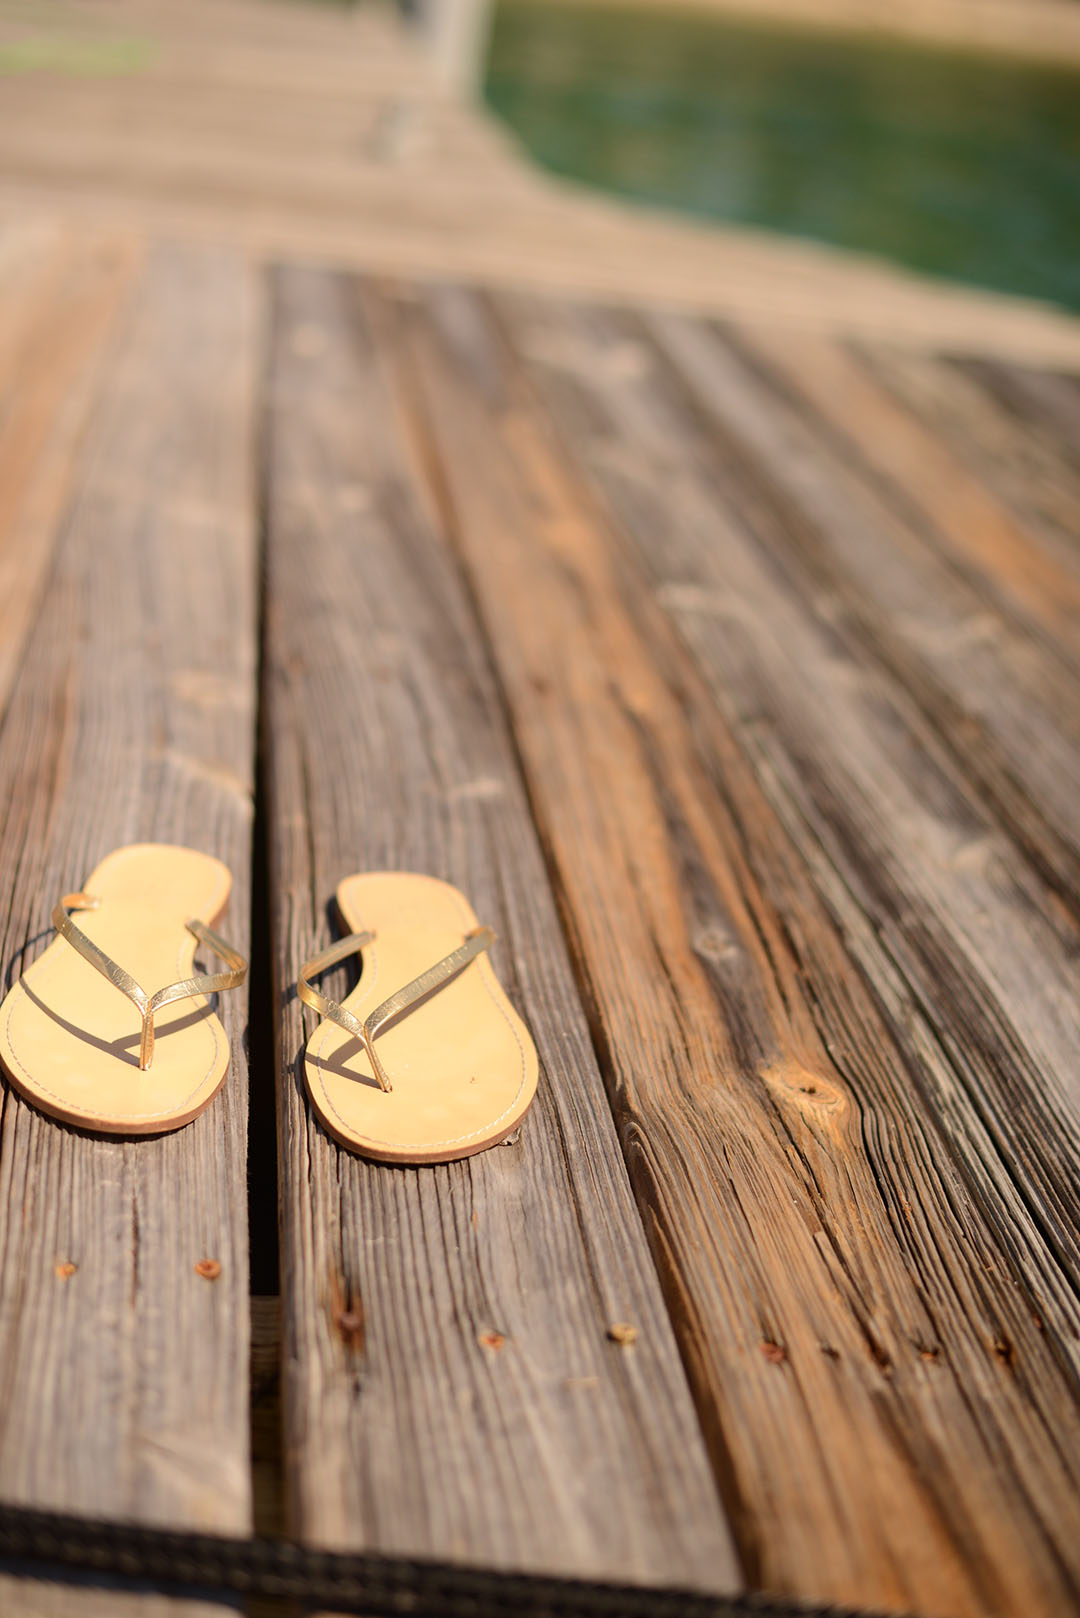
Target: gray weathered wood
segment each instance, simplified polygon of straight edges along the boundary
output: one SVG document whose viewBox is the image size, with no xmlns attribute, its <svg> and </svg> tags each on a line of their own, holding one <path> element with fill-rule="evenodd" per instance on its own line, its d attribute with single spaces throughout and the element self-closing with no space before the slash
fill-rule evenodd
<svg viewBox="0 0 1080 1618">
<path fill-rule="evenodd" d="M 228 863 L 236 881 L 221 929 L 243 949 L 247 946 L 254 711 L 255 569 L 252 474 L 256 291 L 251 271 L 227 252 L 160 249 L 150 256 L 124 320 L 123 340 L 96 404 L 90 440 L 75 474 L 49 589 L 26 647 L 0 736 L 0 788 L 6 808 L 0 844 L 5 983 L 46 946 L 56 896 L 79 885 L 104 853 L 135 840 L 173 841 L 209 851 Z M 0 1123 L 0 1491 L 6 1500 L 94 1515 L 232 1532 L 249 1529 L 245 993 L 223 996 L 220 1011 L 232 1044 L 233 1068 L 212 1107 L 188 1127 L 160 1137 L 128 1141 L 84 1135 L 39 1114 L 5 1088 Z M 197 1272 L 205 1259 L 221 1266 L 215 1280 Z"/>
<path fill-rule="evenodd" d="M 686 379 L 665 381 L 664 366 L 646 353 L 649 383 L 606 392 L 588 388 L 594 423 L 601 410 L 620 408 L 589 444 L 589 462 L 629 533 L 636 538 L 655 587 L 705 667 L 722 704 L 744 726 L 744 744 L 843 877 L 851 897 L 876 924 L 964 1079 L 970 1104 L 996 1140 L 1005 1180 L 1015 1181 L 1066 1269 L 1077 1277 L 1076 1130 L 1066 1121 L 1080 1113 L 1070 1052 L 1075 1048 L 1074 923 L 1037 871 L 1055 863 L 1051 842 L 1035 847 L 1035 869 L 1014 825 L 967 779 L 979 759 L 973 749 L 959 755 L 898 679 L 882 674 L 874 651 L 845 632 L 845 615 L 806 564 L 800 531 L 811 519 L 754 471 L 752 377 L 746 379 L 750 427 L 729 376 L 733 355 L 712 331 L 669 319 L 656 326 Z M 895 571 L 894 533 L 865 528 L 865 547 Z M 644 401 L 652 400 L 652 444 L 644 425 L 635 427 L 630 395 L 636 391 L 639 422 Z M 568 421 L 578 422 L 565 387 L 559 399 Z M 664 422 L 666 452 L 655 444 L 656 421 Z M 586 355 L 582 374 L 596 375 L 596 355 Z M 819 522 L 819 549 L 836 542 Z M 957 1150 L 974 1138 L 966 1127 L 957 1135 Z M 700 423 L 709 411 L 723 436 Z"/>
<path fill-rule="evenodd" d="M 1067 371 L 1056 373 L 1030 367 L 1021 363 L 999 364 L 989 358 L 974 355 L 955 357 L 950 368 L 968 377 L 996 402 L 1005 415 L 1032 432 L 1042 443 L 1048 441 L 1064 465 L 1076 473 L 1080 462 L 1080 376 Z"/>
<path fill-rule="evenodd" d="M 837 457 L 844 467 L 837 492 L 838 505 L 858 504 L 857 487 L 876 496 L 863 507 L 878 542 L 864 548 L 873 555 L 895 533 L 901 564 L 918 573 L 927 594 L 942 590 L 955 617 L 984 617 L 986 607 L 1007 632 L 998 656 L 1020 665 L 1025 686 L 1037 671 L 1024 668 L 1033 650 L 1053 680 L 1055 658 L 1075 671 L 1080 667 L 1076 638 L 1080 627 L 1080 558 L 1073 543 L 1051 543 L 1032 508 L 1040 487 L 1038 476 L 1026 480 L 1026 498 L 1017 511 L 966 463 L 961 445 L 902 403 L 875 373 L 870 354 L 804 334 L 786 342 L 765 328 L 741 329 L 733 336 L 744 376 L 748 366 L 778 407 L 776 429 L 793 448 L 783 425 L 795 411 L 803 437 L 817 445 L 816 456 L 827 468 Z M 1069 397 L 1069 377 L 1040 375 L 1049 396 L 1063 408 Z M 963 414 L 978 441 L 990 414 L 984 407 Z M 1062 513 L 1074 531 L 1077 496 L 1063 490 Z M 957 367 L 930 362 L 929 375 L 960 379 Z M 1012 380 L 1013 374 L 994 367 L 992 375 Z M 893 603 L 901 628 L 908 616 Z M 765 459 L 768 439 L 757 433 Z M 795 471 L 792 491 L 803 486 Z M 1045 693 L 1036 689 L 1035 708 Z M 1057 466 L 1059 482 L 1066 468 Z"/>
<path fill-rule="evenodd" d="M 990 495 L 1001 502 L 1021 523 L 1035 554 L 1025 556 L 1014 547 L 1002 553 L 1003 568 L 994 570 L 1009 588 L 1028 594 L 1045 577 L 1066 575 L 1061 591 L 1061 607 L 1075 614 L 1080 584 L 1080 553 L 1076 544 L 1077 507 L 1080 496 L 1080 461 L 1075 448 L 1079 430 L 1073 429 L 1071 440 L 1063 417 L 1064 401 L 1060 399 L 1050 431 L 1045 409 L 1025 412 L 1002 401 L 1002 391 L 1012 402 L 1021 384 L 1011 368 L 976 367 L 935 355 L 906 355 L 878 343 L 858 348 L 859 360 L 950 449 Z M 1059 385 L 1047 378 L 1044 391 L 1067 395 L 1069 379 L 1063 376 Z M 1074 633 L 1068 643 L 1075 659 L 1076 647 Z M 989 383 L 995 377 L 997 392 Z"/>
<path fill-rule="evenodd" d="M 393 385 L 394 326 L 389 304 L 343 278 L 289 269 L 275 278 L 269 472 L 267 719 L 275 961 L 281 987 L 293 984 L 299 963 L 333 936 L 328 914 L 337 881 L 356 869 L 414 868 L 454 880 L 499 935 L 495 966 L 535 1036 L 543 1066 L 539 1098 L 513 1141 L 462 1162 L 413 1170 L 371 1164 L 335 1146 L 308 1113 L 300 1067 L 304 1039 L 315 1025 L 286 986 L 281 1011 L 281 1160 L 287 1485 L 294 1528 L 307 1542 L 444 1556 L 496 1566 L 729 1587 L 739 1574 L 608 1110 L 485 648 L 436 523 L 421 457 L 408 432 L 408 401 Z M 607 1327 L 628 1321 L 639 1331 L 632 1347 L 610 1341 Z"/>
<path fill-rule="evenodd" d="M 1074 1067 L 1080 1023 L 1076 968 L 1078 931 L 1076 886 L 1064 883 L 1065 905 L 1042 878 L 1056 864 L 1049 840 L 1031 854 L 1000 802 L 987 802 L 986 779 L 969 780 L 978 759 L 963 754 L 899 684 L 879 677 L 871 659 L 823 613 L 815 612 L 781 512 L 762 503 L 741 535 L 748 566 L 771 569 L 768 606 L 773 634 L 756 641 L 744 665 L 746 689 L 764 677 L 786 697 L 766 746 L 800 774 L 803 810 L 869 917 L 880 927 L 904 976 L 925 1006 L 999 1143 L 998 1148 L 1075 1282 L 1080 1280 L 1080 1094 Z M 677 352 L 705 407 L 732 424 L 728 395 L 721 404 L 720 360 L 713 335 L 665 321 L 661 335 Z M 1045 814 L 1049 806 L 1037 788 L 1048 780 L 1038 761 L 1044 745 L 1059 760 L 1069 755 L 1062 739 L 1077 731 L 1078 693 L 1063 686 L 1058 732 L 1045 710 L 1030 714 L 1027 780 L 1037 783 L 1034 802 Z M 699 612 L 695 639 L 715 680 L 733 691 L 721 637 Z M 1075 804 L 1059 789 L 1056 820 L 1062 831 L 1078 831 Z M 720 586 L 738 546 L 733 542 L 704 571 Z M 784 596 L 775 587 L 775 570 L 786 557 L 792 569 Z M 1020 732 L 1016 732 L 1016 769 L 1024 786 Z M 882 565 L 890 562 L 888 540 L 881 543 Z"/>
<path fill-rule="evenodd" d="M 999 653 L 1023 665 L 1023 650 L 1032 642 L 1043 663 L 1059 658 L 1078 669 L 1077 634 L 1080 624 L 1080 557 L 1072 540 L 1057 543 L 1038 520 L 1037 502 L 1045 481 L 1033 467 L 1023 479 L 1024 498 L 1017 510 L 967 463 L 963 438 L 984 439 L 992 414 L 979 390 L 964 385 L 960 367 L 933 360 L 916 362 L 930 408 L 910 409 L 877 374 L 882 353 L 855 350 L 805 333 L 787 339 L 765 328 L 741 329 L 734 335 L 742 360 L 741 377 L 750 365 L 752 391 L 781 389 L 774 430 L 794 450 L 783 423 L 796 411 L 800 419 L 796 437 L 816 442 L 820 471 L 838 457 L 843 466 L 836 495 L 841 506 L 849 503 L 852 484 L 869 486 L 878 498 L 865 508 L 876 542 L 863 547 L 869 556 L 881 555 L 885 535 L 899 539 L 896 563 L 922 572 L 921 615 L 935 609 L 934 593 L 943 587 L 952 614 L 964 623 L 963 596 L 969 596 L 966 642 L 971 640 L 974 619 L 987 637 L 998 618 L 1015 627 Z M 944 426 L 950 391 L 963 390 L 954 404 L 967 431 L 959 442 Z M 1063 405 L 1070 395 L 1068 377 L 1039 375 L 1046 393 Z M 1076 495 L 1062 489 L 1061 511 L 1075 530 Z M 766 458 L 769 435 L 756 432 Z M 793 486 L 800 486 L 800 469 L 790 467 Z M 1057 463 L 1053 481 L 1063 482 L 1064 467 Z M 994 368 L 993 375 L 1012 380 L 1015 374 Z M 892 603 L 901 629 L 908 618 Z M 992 445 L 982 445 L 987 459 L 995 459 Z M 884 523 L 872 514 L 885 507 Z"/>
<path fill-rule="evenodd" d="M 603 1046 L 615 1112 L 753 1582 L 805 1595 L 946 1614 L 1051 1614 L 1072 1608 L 1080 1591 L 1076 1371 L 1069 1363 L 1077 1322 L 1068 1142 L 1057 1138 L 1051 1117 L 1070 1118 L 1064 919 L 999 830 L 979 816 L 935 741 L 909 729 L 910 698 L 843 647 L 799 577 L 751 538 L 765 491 L 739 484 L 702 427 L 702 410 L 656 382 L 663 369 L 641 338 L 587 348 L 535 300 L 498 300 L 441 290 L 420 300 L 408 370 L 431 445 L 432 473 L 476 595 Z M 524 351 L 557 410 L 548 417 L 522 373 Z"/>
</svg>

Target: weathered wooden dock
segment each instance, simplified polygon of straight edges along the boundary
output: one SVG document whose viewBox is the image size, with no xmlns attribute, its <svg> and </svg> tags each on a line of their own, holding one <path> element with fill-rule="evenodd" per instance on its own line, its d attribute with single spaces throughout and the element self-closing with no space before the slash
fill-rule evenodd
<svg viewBox="0 0 1080 1618">
<path fill-rule="evenodd" d="M 144 838 L 189 843 L 225 858 L 237 879 L 227 926 L 254 959 L 250 1010 L 226 996 L 234 1070 L 212 1109 L 176 1135 L 123 1143 L 66 1130 L 5 1091 L 0 1126 L 0 1496 L 6 1502 L 238 1534 L 284 1522 L 305 1543 L 723 1591 L 760 1590 L 935 1618 L 1055 1618 L 1080 1609 L 1080 999 L 1080 548 L 1080 328 L 1063 316 L 794 247 L 633 214 L 546 183 L 476 114 L 441 97 L 387 15 L 251 4 L 69 5 L 55 17 L 3 0 L 0 59 L 32 64 L 0 97 L 0 850 L 5 984 L 48 942 L 50 907 L 112 847 Z M 462 1164 L 390 1170 L 340 1152 L 310 1115 L 297 1062 L 310 1024 L 291 990 L 299 963 L 333 936 L 329 902 L 342 874 L 382 866 L 426 870 L 457 882 L 499 934 L 497 967 L 540 1049 L 542 1092 L 517 1139 Z M 263 1267 L 280 1217 L 281 1451 L 263 1414 L 251 1455 L 250 1263 Z M 0 1613 L 190 1615 L 220 1608 L 11 1575 L 0 1577 Z M 260 1300 L 256 1384 L 273 1379 L 276 1306 Z M 266 1190 L 276 1108 L 280 1215 Z"/>
</svg>

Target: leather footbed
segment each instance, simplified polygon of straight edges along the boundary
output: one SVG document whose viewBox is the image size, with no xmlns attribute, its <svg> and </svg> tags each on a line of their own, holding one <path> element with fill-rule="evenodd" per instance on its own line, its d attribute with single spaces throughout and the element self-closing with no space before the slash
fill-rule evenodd
<svg viewBox="0 0 1080 1618">
<path fill-rule="evenodd" d="M 228 1070 L 230 1045 L 205 995 L 163 1006 L 155 1018 L 156 1043 L 151 1067 L 139 1071 L 140 1015 L 134 1004 L 63 939 L 58 937 L 14 985 L 0 1007 L 0 1060 L 16 1088 L 39 1108 L 62 1120 L 93 1131 L 121 1134 L 148 1134 L 176 1128 L 197 1116 L 212 1101 Z M 101 901 L 98 909 L 75 912 L 76 925 L 149 992 L 191 975 L 198 941 L 184 927 L 189 917 L 212 925 L 227 903 L 232 878 L 226 866 L 211 856 L 183 847 L 143 844 L 117 849 L 101 862 L 83 886 Z"/>
<path fill-rule="evenodd" d="M 305 1058 L 306 1080 L 313 1104 L 330 1134 L 343 1144 L 370 1157 L 396 1163 L 429 1163 L 464 1158 L 499 1142 L 516 1128 L 535 1095 L 538 1063 L 529 1032 L 506 997 L 487 953 L 477 957 L 445 986 L 405 1014 L 379 1036 L 376 1048 L 394 1088 L 388 1093 L 380 1089 L 359 1039 L 329 1019 L 322 1020 L 309 1041 Z M 478 921 L 466 898 L 455 887 L 429 876 L 407 873 L 375 873 L 350 876 L 337 889 L 337 902 L 349 933 L 374 932 L 376 940 L 364 948 L 361 981 L 342 1004 L 361 1021 L 395 992 L 459 947 Z"/>
</svg>

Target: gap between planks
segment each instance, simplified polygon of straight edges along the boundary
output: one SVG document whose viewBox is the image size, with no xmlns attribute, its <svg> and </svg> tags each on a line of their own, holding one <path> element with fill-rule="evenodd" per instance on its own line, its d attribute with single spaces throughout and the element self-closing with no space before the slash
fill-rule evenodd
<svg viewBox="0 0 1080 1618">
<path fill-rule="evenodd" d="M 446 547 L 391 379 L 393 338 L 381 303 L 347 279 L 290 268 L 276 273 L 270 398 L 266 658 L 269 798 L 276 983 L 292 985 L 300 962 L 333 936 L 332 895 L 340 878 L 357 869 L 418 869 L 455 881 L 499 936 L 495 965 L 538 1044 L 544 1076 L 536 1104 L 511 1142 L 458 1163 L 415 1169 L 372 1164 L 336 1147 L 309 1113 L 301 1071 L 304 1038 L 314 1025 L 289 989 L 281 995 L 279 1086 L 286 1448 L 292 1526 L 310 1543 L 447 1557 L 500 1567 L 729 1589 L 741 1581 L 603 1091 L 483 640 Z M 608 1328 L 627 1321 L 638 1329 L 632 1346 L 611 1341 Z"/>
</svg>

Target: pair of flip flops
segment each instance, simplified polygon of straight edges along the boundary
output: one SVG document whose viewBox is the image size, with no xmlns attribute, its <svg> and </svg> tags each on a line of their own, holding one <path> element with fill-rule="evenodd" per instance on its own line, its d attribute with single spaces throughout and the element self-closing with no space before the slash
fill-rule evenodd
<svg viewBox="0 0 1080 1618">
<path fill-rule="evenodd" d="M 430 877 L 406 872 L 350 876 L 337 889 L 337 904 L 350 934 L 302 968 L 296 992 L 323 1017 L 308 1043 L 303 1066 L 310 1097 L 327 1130 L 345 1146 L 382 1161 L 409 1163 L 449 1161 L 494 1145 L 515 1130 L 536 1092 L 537 1060 L 532 1040 L 496 978 L 487 953 L 494 939 L 456 888 Z M 224 1079 L 229 1059 L 228 1040 L 206 997 L 243 983 L 247 962 L 197 916 L 218 917 L 232 887 L 228 868 L 205 853 L 164 845 L 134 845 L 113 852 L 97 867 L 83 892 L 64 896 L 52 914 L 58 938 L 14 984 L 0 1008 L 0 1058 L 15 1087 L 41 1110 L 92 1131 L 128 1135 L 163 1132 L 188 1123 L 209 1105 Z M 342 1004 L 320 993 L 313 980 L 353 953 L 362 956 L 361 980 Z M 222 957 L 226 971 L 192 976 L 198 943 Z"/>
</svg>

